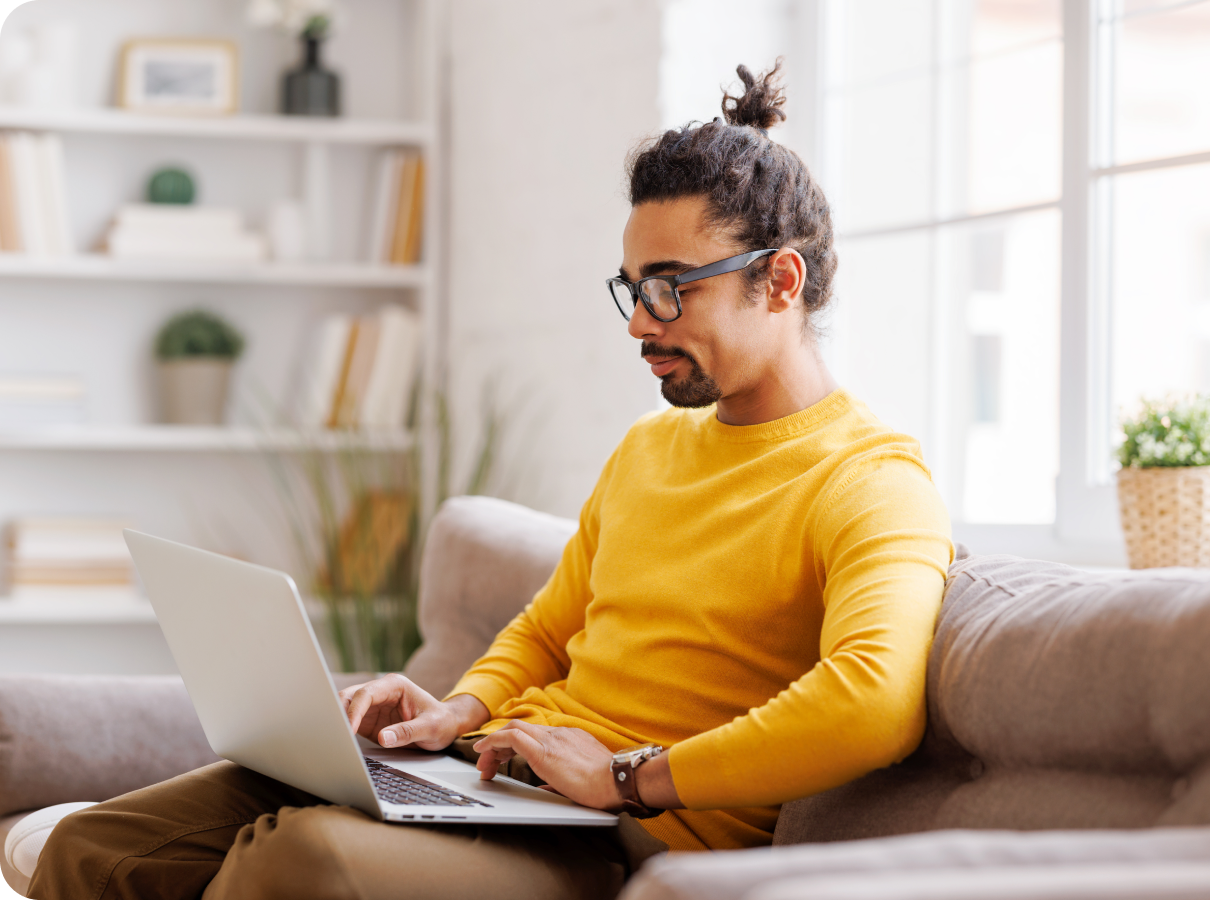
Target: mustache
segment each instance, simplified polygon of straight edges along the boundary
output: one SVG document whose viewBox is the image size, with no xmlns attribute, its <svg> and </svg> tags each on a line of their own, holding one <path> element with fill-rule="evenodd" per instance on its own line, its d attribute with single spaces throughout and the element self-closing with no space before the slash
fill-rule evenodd
<svg viewBox="0 0 1210 900">
<path fill-rule="evenodd" d="M 641 345 L 640 352 L 641 357 L 651 356 L 670 357 L 678 356 L 687 358 L 691 363 L 696 363 L 692 356 L 681 348 L 674 346 L 669 346 L 651 342 L 644 341 Z"/>
</svg>

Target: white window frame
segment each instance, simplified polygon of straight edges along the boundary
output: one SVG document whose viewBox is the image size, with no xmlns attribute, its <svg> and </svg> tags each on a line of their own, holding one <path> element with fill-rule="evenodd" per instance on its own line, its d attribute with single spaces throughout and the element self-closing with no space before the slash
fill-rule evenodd
<svg viewBox="0 0 1210 900">
<path fill-rule="evenodd" d="M 1063 57 L 1062 189 L 1059 200 L 971 216 L 939 217 L 899 227 L 871 230 L 869 235 L 899 233 L 1058 208 L 1061 214 L 1059 475 L 1056 480 L 1056 517 L 1053 525 L 991 525 L 955 523 L 955 538 L 980 552 L 1002 552 L 1090 565 L 1125 566 L 1125 558 L 1111 459 L 1110 311 L 1108 186 L 1114 174 L 1210 162 L 1210 151 L 1123 165 L 1111 165 L 1112 51 L 1113 23 L 1105 19 L 1116 10 L 1117 0 L 1062 0 Z M 802 0 L 798 8 L 800 23 L 810 28 L 816 39 L 804 47 L 803 56 L 814 55 L 810 66 L 799 64 L 798 71 L 814 69 L 816 112 L 810 144 L 796 142 L 825 182 L 835 184 L 835 137 L 827 122 L 829 4 L 845 0 Z M 940 366 L 932 375 L 929 442 L 935 453 L 944 453 L 947 394 L 943 382 L 946 374 Z M 939 349 L 947 344 L 949 323 L 934 315 L 933 341 Z M 934 0 L 937 42 L 944 40 L 946 0 Z M 1172 0 L 1165 9 L 1187 5 L 1191 0 Z M 841 234 L 849 240 L 867 234 Z"/>
<path fill-rule="evenodd" d="M 1124 561 L 1110 437 L 1114 415 L 1111 364 L 1111 280 L 1108 261 L 1111 250 L 1111 178 L 1116 175 L 1210 162 L 1210 150 L 1119 165 L 1113 163 L 1113 43 L 1118 0 L 1063 0 L 1065 48 L 1064 109 L 1081 113 L 1064 115 L 1063 200 L 1063 268 L 1061 298 L 1060 427 L 1060 472 L 1058 480 L 1055 535 L 1057 542 L 1103 556 L 1116 548 L 1120 563 Z M 1187 0 L 1174 0 L 1150 11 L 1169 10 L 1192 4 Z"/>
</svg>

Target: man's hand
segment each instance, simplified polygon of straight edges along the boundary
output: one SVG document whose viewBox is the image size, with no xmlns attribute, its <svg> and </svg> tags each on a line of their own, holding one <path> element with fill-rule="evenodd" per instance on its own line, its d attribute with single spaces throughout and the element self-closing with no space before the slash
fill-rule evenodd
<svg viewBox="0 0 1210 900">
<path fill-rule="evenodd" d="M 622 807 L 622 798 L 615 784 L 611 771 L 612 751 L 585 731 L 577 728 L 540 726 L 515 720 L 475 743 L 474 749 L 481 754 L 477 764 L 481 779 L 489 780 L 495 776 L 500 766 L 516 755 L 521 755 L 527 760 L 532 770 L 553 790 L 586 807 L 605 810 L 616 810 Z"/>
<path fill-rule="evenodd" d="M 376 680 L 348 688 L 339 693 L 353 731 L 386 747 L 408 747 L 429 750 L 442 750 L 463 733 L 475 730 L 489 720 L 490 715 L 483 703 L 469 695 L 458 695 L 443 703 L 400 674 L 390 674 Z"/>
</svg>

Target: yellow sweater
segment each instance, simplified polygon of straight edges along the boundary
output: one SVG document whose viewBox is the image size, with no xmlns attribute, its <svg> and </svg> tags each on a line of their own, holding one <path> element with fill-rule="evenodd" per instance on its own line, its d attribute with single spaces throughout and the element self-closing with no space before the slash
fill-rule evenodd
<svg viewBox="0 0 1210 900">
<path fill-rule="evenodd" d="M 488 732 L 512 719 L 585 729 L 614 751 L 650 740 L 671 748 L 669 762 L 675 787 L 687 808 L 642 821 L 648 831 L 677 850 L 737 848 L 769 844 L 780 803 L 834 787 L 903 758 L 917 746 L 925 727 L 925 665 L 952 551 L 948 517 L 915 441 L 882 425 L 865 406 L 840 389 L 806 410 L 766 424 L 742 427 L 720 424 L 713 409 L 664 411 L 640 419 L 611 456 L 548 583 L 450 693 L 475 695 L 494 714 Z"/>
</svg>

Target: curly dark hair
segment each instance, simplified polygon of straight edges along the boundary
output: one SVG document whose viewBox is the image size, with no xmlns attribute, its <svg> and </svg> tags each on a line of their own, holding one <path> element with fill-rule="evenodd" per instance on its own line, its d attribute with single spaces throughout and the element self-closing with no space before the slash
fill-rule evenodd
<svg viewBox="0 0 1210 900">
<path fill-rule="evenodd" d="M 833 229 L 829 206 L 820 187 L 797 154 L 769 139 L 767 130 L 785 119 L 785 97 L 780 78 L 783 59 L 778 59 L 772 69 L 756 77 L 742 64 L 736 70 L 745 90 L 737 97 L 725 92 L 722 104 L 723 117 L 704 124 L 692 122 L 680 128 L 671 129 L 633 149 L 626 163 L 631 206 L 692 196 L 707 197 L 711 223 L 747 250 L 788 247 L 800 252 L 806 263 L 806 282 L 802 292 L 805 329 L 814 331 L 816 315 L 832 300 L 832 284 L 838 263 L 833 244 Z M 763 263 L 744 271 L 754 287 L 766 274 Z"/>
</svg>

